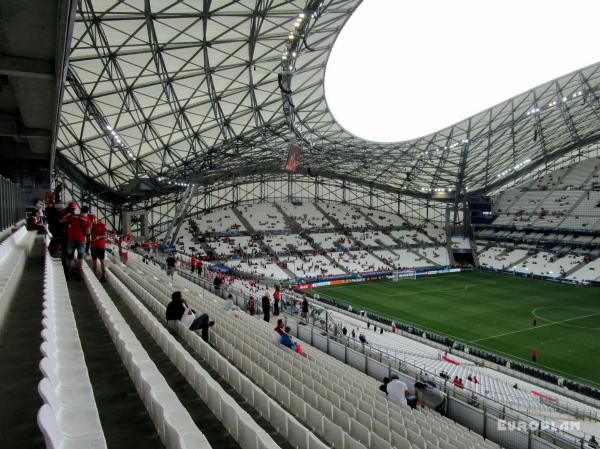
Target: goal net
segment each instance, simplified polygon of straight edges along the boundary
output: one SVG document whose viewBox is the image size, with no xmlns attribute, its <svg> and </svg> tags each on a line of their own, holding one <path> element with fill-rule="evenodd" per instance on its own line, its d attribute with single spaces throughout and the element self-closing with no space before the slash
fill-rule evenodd
<svg viewBox="0 0 600 449">
<path fill-rule="evenodd" d="M 396 282 L 398 281 L 412 279 L 416 279 L 416 271 L 394 271 L 392 274 L 392 280 Z"/>
</svg>

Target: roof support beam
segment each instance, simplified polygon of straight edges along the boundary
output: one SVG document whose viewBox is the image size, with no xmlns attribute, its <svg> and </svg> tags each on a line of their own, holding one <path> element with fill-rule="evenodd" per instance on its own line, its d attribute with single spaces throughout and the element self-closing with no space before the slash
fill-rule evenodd
<svg viewBox="0 0 600 449">
<path fill-rule="evenodd" d="M 54 80 L 54 62 L 52 61 L 43 60 L 20 57 L 8 56 L 0 56 L 0 75 L 4 75 L 16 77 L 41 79 Z"/>
</svg>

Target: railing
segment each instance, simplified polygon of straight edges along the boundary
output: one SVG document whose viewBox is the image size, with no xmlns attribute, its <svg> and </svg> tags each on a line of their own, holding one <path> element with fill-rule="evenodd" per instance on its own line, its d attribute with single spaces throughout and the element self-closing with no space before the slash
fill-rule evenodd
<svg viewBox="0 0 600 449">
<path fill-rule="evenodd" d="M 25 218 L 25 196 L 23 191 L 14 183 L 8 179 L 0 175 L 0 230 L 7 228 Z"/>
<path fill-rule="evenodd" d="M 310 327 L 308 340 L 301 338 L 308 343 L 347 363 L 348 359 L 347 354 L 340 358 L 340 354 L 330 351 L 330 343 L 334 342 L 349 350 L 361 354 L 365 358 L 364 371 L 371 375 L 368 369 L 370 359 L 386 366 L 389 374 L 396 370 L 414 380 L 425 379 L 432 380 L 438 389 L 449 397 L 453 397 L 484 413 L 484 422 L 487 416 L 511 422 L 527 423 L 529 431 L 528 438 L 537 437 L 565 448 L 585 448 L 582 438 L 550 424 L 546 424 L 539 418 L 530 416 L 529 411 L 535 409 L 529 408 L 524 411 L 480 394 L 467 388 L 459 389 L 453 387 L 452 383 L 412 361 L 403 360 L 390 355 L 367 344 L 363 345 L 358 340 L 341 336 L 342 324 L 333 317 L 331 305 L 323 306 L 311 302 L 306 322 Z M 203 288 L 224 298 L 230 294 L 234 303 L 243 310 L 247 310 L 247 293 L 230 285 L 216 293 L 211 279 L 181 269 L 178 274 Z M 293 317 L 301 317 L 300 295 L 295 292 L 285 292 L 280 305 L 280 311 Z M 326 340 L 327 344 L 321 346 L 313 344 L 316 338 L 315 329 L 320 336 Z M 564 408 L 555 410 L 572 416 L 576 411 Z M 255 298 L 257 314 L 261 314 L 262 310 L 259 298 Z M 154 260 L 162 267 L 166 266 L 164 260 Z M 530 423 L 537 423 L 537 430 L 533 431 Z M 297 337 L 303 337 L 297 327 L 296 332 Z M 442 345 L 438 345 L 439 350 L 448 349 Z M 586 440 L 589 436 L 585 432 L 581 432 Z M 597 420 L 599 415 L 587 417 Z M 578 410 L 579 416 L 583 412 Z M 426 342 L 431 346 L 431 341 Z"/>
</svg>

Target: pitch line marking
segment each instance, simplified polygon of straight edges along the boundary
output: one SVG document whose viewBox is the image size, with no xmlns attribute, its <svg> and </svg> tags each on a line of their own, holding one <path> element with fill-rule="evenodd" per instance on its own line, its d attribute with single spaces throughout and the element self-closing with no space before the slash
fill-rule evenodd
<svg viewBox="0 0 600 449">
<path fill-rule="evenodd" d="M 553 320 L 544 317 L 538 314 L 538 311 L 546 309 L 572 309 L 587 310 L 584 308 L 577 307 L 549 306 L 545 306 L 543 307 L 539 307 L 533 310 L 532 315 L 542 320 L 547 321 L 550 323 L 556 324 L 557 322 Z M 593 327 L 573 325 L 569 325 L 565 325 L 572 328 L 590 330 L 600 330 L 600 327 Z M 587 311 L 591 311 L 588 308 Z"/>
<path fill-rule="evenodd" d="M 587 318 L 595 316 L 600 315 L 600 311 L 592 314 L 584 315 L 564 320 L 560 321 L 557 321 L 533 327 L 534 326 L 523 329 L 509 332 L 487 337 L 469 341 L 470 344 L 486 340 L 519 333 L 527 331 L 541 328 L 572 321 L 580 319 Z"/>
</svg>

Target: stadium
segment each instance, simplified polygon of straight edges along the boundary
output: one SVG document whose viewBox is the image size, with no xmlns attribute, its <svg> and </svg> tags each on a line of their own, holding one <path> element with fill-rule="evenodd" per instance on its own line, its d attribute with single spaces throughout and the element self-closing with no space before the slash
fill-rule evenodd
<svg viewBox="0 0 600 449">
<path fill-rule="evenodd" d="M 0 0 L 0 447 L 36 448 L 447 449 L 580 449 L 600 447 L 600 184 L 600 56 L 595 45 L 599 6 L 578 0 L 567 6 L 557 1 L 506 2 L 501 9 L 473 1 L 321 0 L 281 1 L 254 0 Z"/>
</svg>

